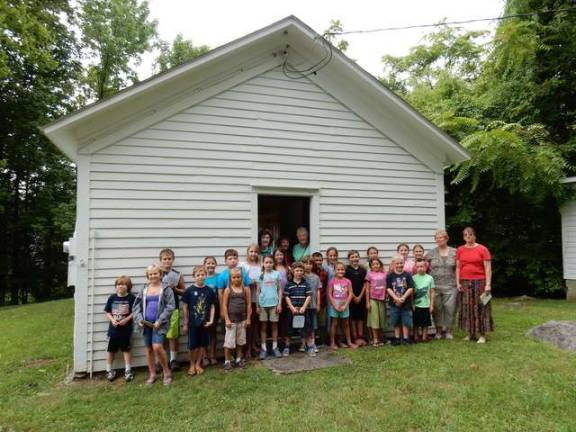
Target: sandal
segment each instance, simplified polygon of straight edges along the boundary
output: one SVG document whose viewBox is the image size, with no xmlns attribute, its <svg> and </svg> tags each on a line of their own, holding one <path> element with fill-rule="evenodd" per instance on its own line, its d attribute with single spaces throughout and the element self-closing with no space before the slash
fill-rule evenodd
<svg viewBox="0 0 576 432">
<path fill-rule="evenodd" d="M 197 374 L 195 373 L 197 373 L 195 368 L 191 367 L 190 367 L 187 372 L 187 375 L 191 377 L 195 375 Z"/>
<path fill-rule="evenodd" d="M 172 376 L 167 376 L 163 378 L 163 383 L 166 387 L 167 386 L 172 384 Z"/>
<path fill-rule="evenodd" d="M 145 382 L 146 385 L 153 385 L 155 382 L 157 378 L 156 376 L 150 376 Z"/>
</svg>

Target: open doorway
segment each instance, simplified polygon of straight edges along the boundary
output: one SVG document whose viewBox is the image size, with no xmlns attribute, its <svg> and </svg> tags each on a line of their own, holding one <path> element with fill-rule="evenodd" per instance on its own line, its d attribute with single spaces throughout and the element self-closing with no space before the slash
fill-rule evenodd
<svg viewBox="0 0 576 432">
<path fill-rule="evenodd" d="M 271 229 L 275 242 L 281 236 L 287 236 L 290 240 L 291 247 L 297 242 L 296 233 L 297 228 L 301 226 L 306 227 L 310 233 L 310 197 L 301 196 L 265 195 L 258 194 L 258 232 L 265 228 Z"/>
</svg>

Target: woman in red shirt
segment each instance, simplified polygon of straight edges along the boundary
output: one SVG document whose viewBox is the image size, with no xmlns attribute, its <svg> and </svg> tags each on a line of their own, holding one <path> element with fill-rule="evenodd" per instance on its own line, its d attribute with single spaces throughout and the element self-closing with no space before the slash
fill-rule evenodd
<svg viewBox="0 0 576 432">
<path fill-rule="evenodd" d="M 469 334 L 464 340 L 475 340 L 478 333 L 477 343 L 486 343 L 486 332 L 494 330 L 491 308 L 491 303 L 482 304 L 480 297 L 484 292 L 491 293 L 491 254 L 485 246 L 477 243 L 474 228 L 466 227 L 463 231 L 463 236 L 466 243 L 458 248 L 456 252 L 456 275 L 457 285 L 460 295 L 460 303 L 459 324 L 460 328 Z"/>
</svg>

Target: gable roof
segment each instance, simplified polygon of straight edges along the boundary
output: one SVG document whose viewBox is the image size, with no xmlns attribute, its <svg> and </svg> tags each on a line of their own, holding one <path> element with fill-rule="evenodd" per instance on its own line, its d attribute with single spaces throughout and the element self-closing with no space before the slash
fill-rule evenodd
<svg viewBox="0 0 576 432">
<path fill-rule="evenodd" d="M 311 28 L 294 16 L 289 16 L 264 28 L 212 50 L 201 56 L 125 89 L 110 97 L 87 106 L 42 127 L 42 132 L 73 160 L 77 160 L 79 153 L 94 151 L 140 130 L 190 105 L 190 98 L 200 101 L 274 67 L 278 67 L 287 59 L 291 65 L 301 63 L 308 65 L 319 58 L 323 69 L 307 77 L 343 103 L 379 130 L 436 171 L 441 171 L 442 167 L 469 159 L 467 151 L 379 81 L 330 44 Z M 321 62 L 327 53 L 320 50 L 318 41 L 331 50 L 328 62 Z"/>
</svg>

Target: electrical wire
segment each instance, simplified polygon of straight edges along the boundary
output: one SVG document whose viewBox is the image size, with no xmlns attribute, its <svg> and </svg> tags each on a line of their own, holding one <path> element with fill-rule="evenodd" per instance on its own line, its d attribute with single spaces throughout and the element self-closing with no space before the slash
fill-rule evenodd
<svg viewBox="0 0 576 432">
<path fill-rule="evenodd" d="M 507 15 L 499 17 L 485 18 L 474 19 L 454 21 L 446 21 L 433 24 L 410 25 L 406 26 L 387 27 L 367 30 L 359 30 L 336 32 L 329 32 L 325 34 L 336 36 L 354 34 L 366 34 L 378 32 L 404 30 L 422 28 L 438 27 L 445 25 L 455 25 L 491 21 L 496 21 L 514 18 L 532 16 L 540 14 L 563 12 L 576 12 L 576 7 L 571 8 L 555 9 L 525 13 Z"/>
<path fill-rule="evenodd" d="M 286 48 L 282 65 L 282 71 L 285 76 L 292 79 L 301 79 L 317 73 L 329 64 L 333 56 L 333 52 L 332 45 L 322 37 L 317 37 L 315 41 L 320 41 L 326 52 L 321 60 L 305 69 L 297 69 L 291 66 L 288 62 L 289 47 Z"/>
</svg>

